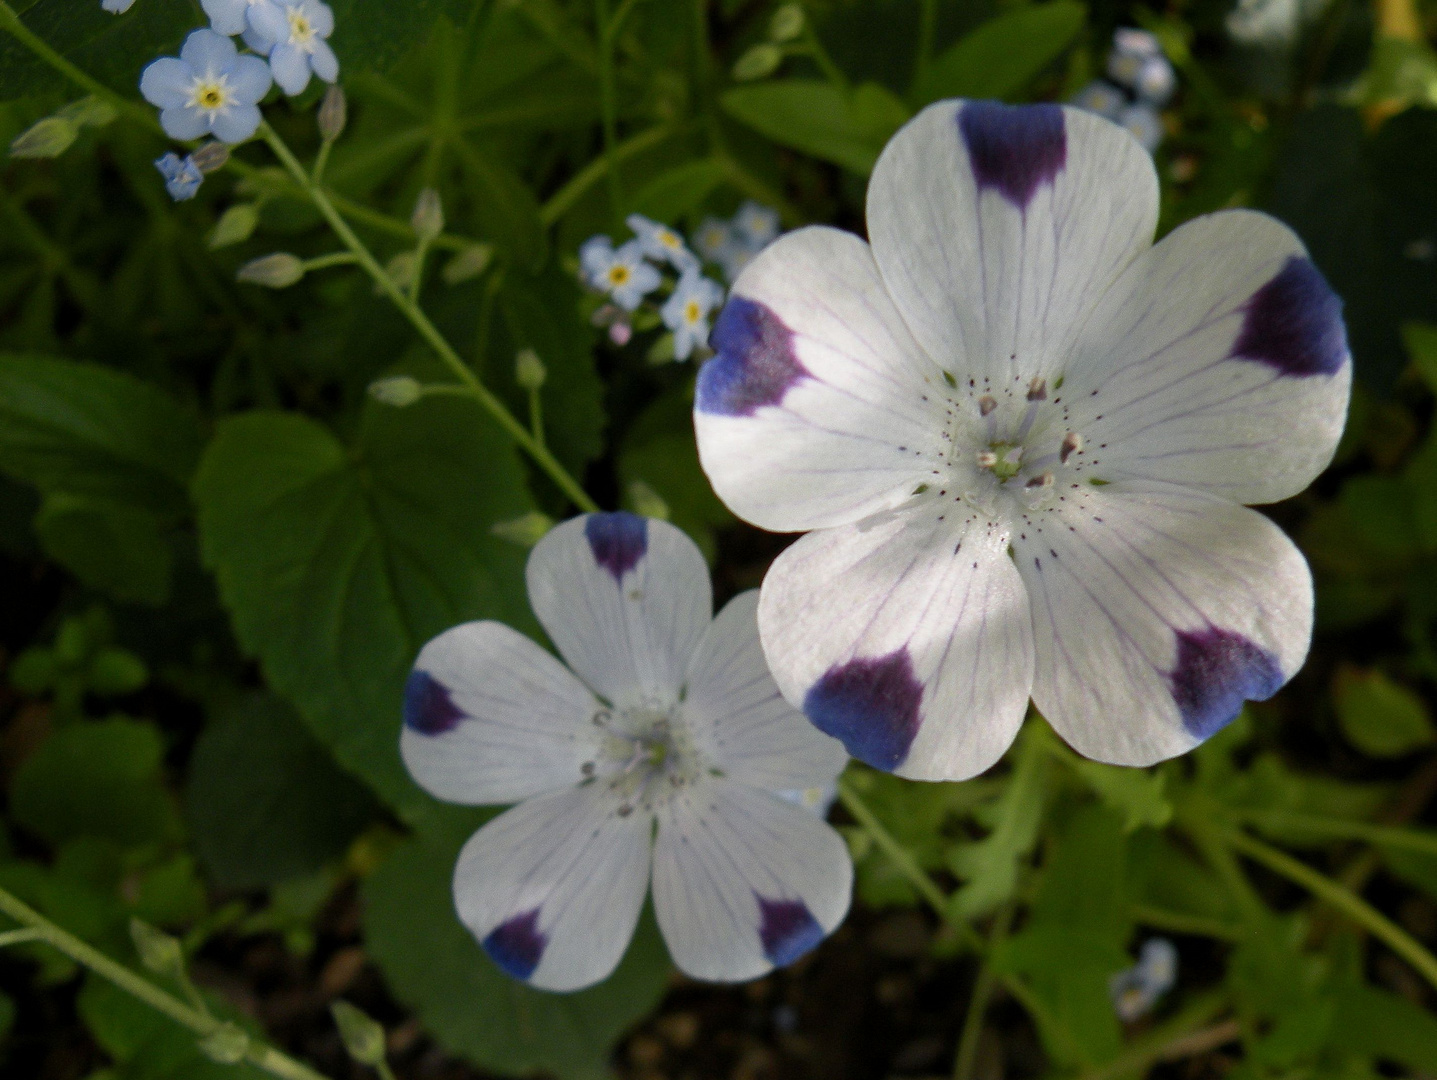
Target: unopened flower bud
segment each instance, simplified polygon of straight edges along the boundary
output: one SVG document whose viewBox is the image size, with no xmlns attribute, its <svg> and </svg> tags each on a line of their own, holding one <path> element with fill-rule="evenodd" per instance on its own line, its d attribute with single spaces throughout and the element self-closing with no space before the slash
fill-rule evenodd
<svg viewBox="0 0 1437 1080">
<path fill-rule="evenodd" d="M 533 348 L 525 348 L 516 353 L 516 380 L 522 388 L 532 391 L 539 390 L 547 379 L 547 369 Z"/>
<path fill-rule="evenodd" d="M 331 1012 L 346 1050 L 353 1059 L 360 1064 L 376 1068 L 385 1062 L 385 1038 L 382 1026 L 361 1010 L 345 1001 L 340 1000 L 331 1003 Z"/>
<path fill-rule="evenodd" d="M 342 88 L 337 84 L 329 87 L 324 96 L 317 115 L 317 123 L 321 137 L 326 141 L 335 141 L 343 131 L 347 122 L 347 98 Z"/>
<path fill-rule="evenodd" d="M 79 133 L 79 126 L 73 121 L 57 116 L 52 116 L 41 120 L 22 133 L 11 142 L 9 152 L 12 157 L 38 159 L 59 157 L 72 145 Z"/>
<path fill-rule="evenodd" d="M 613 323 L 608 327 L 608 335 L 612 343 L 619 347 L 625 346 L 632 339 L 633 331 L 632 326 L 627 322 L 621 320 Z"/>
<path fill-rule="evenodd" d="M 644 517 L 666 520 L 670 517 L 670 506 L 653 487 L 643 480 L 633 480 L 628 487 L 628 501 L 636 513 Z"/>
<path fill-rule="evenodd" d="M 478 276 L 488 267 L 493 255 L 493 246 L 483 243 L 468 244 L 456 254 L 442 269 L 441 276 L 446 284 L 453 286 Z"/>
<path fill-rule="evenodd" d="M 376 400 L 384 404 L 395 407 L 406 407 L 418 401 L 423 395 L 422 385 L 415 379 L 409 376 L 395 376 L 379 379 L 369 385 L 368 392 Z"/>
<path fill-rule="evenodd" d="M 411 219 L 411 225 L 420 240 L 425 243 L 430 243 L 443 232 L 445 222 L 440 194 L 434 188 L 424 188 L 419 195 Z"/>
<path fill-rule="evenodd" d="M 769 36 L 772 41 L 780 43 L 792 40 L 802 33 L 805 20 L 803 9 L 796 3 L 788 3 L 775 10 L 770 23 Z"/>
<path fill-rule="evenodd" d="M 554 525 L 553 519 L 539 511 L 532 511 L 517 518 L 492 525 L 491 532 L 497 537 L 526 548 L 532 548 Z"/>
<path fill-rule="evenodd" d="M 782 61 L 782 52 L 777 45 L 770 42 L 763 42 L 752 47 L 739 57 L 732 68 L 732 76 L 737 81 L 751 81 L 766 77 L 774 72 Z"/>
<path fill-rule="evenodd" d="M 201 172 L 206 174 L 214 172 L 224 167 L 230 158 L 230 149 L 226 144 L 216 141 L 210 141 L 199 148 L 191 155 L 191 159 Z"/>
<path fill-rule="evenodd" d="M 303 263 L 297 256 L 284 252 L 277 252 L 251 261 L 239 268 L 237 280 L 276 289 L 286 288 L 296 283 L 304 276 L 305 270 Z"/>
<path fill-rule="evenodd" d="M 387 262 L 385 268 L 387 274 L 393 283 L 400 289 L 407 289 L 414 280 L 418 269 L 418 262 L 414 252 L 401 252 Z M 377 282 L 374 288 L 375 295 L 384 295 L 386 290 Z"/>
<path fill-rule="evenodd" d="M 251 1038 L 233 1022 L 224 1022 L 199 1040 L 199 1048 L 210 1059 L 221 1064 L 235 1064 L 242 1060 L 249 1048 Z"/>
<path fill-rule="evenodd" d="M 136 918 L 130 920 L 130 934 L 137 953 L 143 965 L 151 972 L 173 978 L 183 973 L 184 959 L 182 947 L 179 940 Z"/>
<path fill-rule="evenodd" d="M 228 208 L 222 215 L 211 232 L 208 242 L 210 249 L 217 249 L 245 241 L 254 233 L 259 221 L 259 207 L 251 203 L 239 203 Z"/>
<path fill-rule="evenodd" d="M 97 95 L 90 95 L 67 105 L 58 111 L 55 115 L 81 126 L 102 127 L 114 121 L 118 116 L 118 112 L 113 105 Z"/>
</svg>

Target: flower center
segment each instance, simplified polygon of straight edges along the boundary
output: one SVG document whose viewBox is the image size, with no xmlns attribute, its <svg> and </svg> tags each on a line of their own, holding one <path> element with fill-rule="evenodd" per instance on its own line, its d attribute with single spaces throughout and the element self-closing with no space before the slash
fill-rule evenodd
<svg viewBox="0 0 1437 1080">
<path fill-rule="evenodd" d="M 608 274 L 608 279 L 611 285 L 616 287 L 621 286 L 628 281 L 630 274 L 629 268 L 622 264 L 616 264 L 609 269 Z"/>
<path fill-rule="evenodd" d="M 584 763 L 581 770 L 584 776 L 606 784 L 623 797 L 619 815 L 626 816 L 638 808 L 650 811 L 666 802 L 675 792 L 701 775 L 704 766 L 677 705 L 667 709 L 649 706 L 626 709 L 601 709 L 594 714 L 593 721 L 603 732 L 600 749 L 594 760 Z"/>
<path fill-rule="evenodd" d="M 314 28 L 306 16 L 296 9 L 290 9 L 288 13 L 292 43 L 301 46 L 307 46 L 311 44 L 314 37 Z"/>
<path fill-rule="evenodd" d="M 700 321 L 702 314 L 701 306 L 697 301 L 689 300 L 684 307 L 684 316 L 687 323 L 691 324 L 695 324 Z"/>
<path fill-rule="evenodd" d="M 218 77 L 204 77 L 196 78 L 191 89 L 191 106 L 202 111 L 213 113 L 224 108 L 229 100 L 229 93 L 226 76 L 222 75 Z"/>
</svg>

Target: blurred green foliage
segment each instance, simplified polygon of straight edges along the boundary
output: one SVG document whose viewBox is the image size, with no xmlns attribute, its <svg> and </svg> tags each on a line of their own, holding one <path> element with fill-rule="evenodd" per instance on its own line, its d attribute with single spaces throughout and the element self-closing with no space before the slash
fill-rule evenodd
<svg viewBox="0 0 1437 1080">
<path fill-rule="evenodd" d="M 551 451 L 606 506 L 662 506 L 711 556 L 723 587 L 755 585 L 768 555 L 715 498 L 699 467 L 689 416 L 694 369 L 649 362 L 647 338 L 623 349 L 603 339 L 574 275 L 577 244 L 637 210 L 685 230 L 750 198 L 779 209 L 786 227 L 821 221 L 861 230 L 864 180 L 885 140 L 926 102 L 954 95 L 1061 101 L 1098 74 L 1114 27 L 1140 24 L 1158 35 L 1181 80 L 1156 162 L 1163 185 L 1162 229 L 1225 206 L 1260 205 L 1293 224 L 1344 299 L 1359 384 L 1338 463 L 1311 491 L 1272 511 L 1310 556 L 1318 586 L 1319 635 L 1308 668 L 1291 687 L 1184 760 L 1137 772 L 1080 760 L 1036 721 L 995 773 L 961 785 L 918 785 L 855 768 L 849 779 L 889 834 L 948 892 L 933 953 L 956 964 L 976 946 L 953 926 L 974 926 L 985 939 L 983 969 L 1023 1006 L 1055 1076 L 1139 1076 L 1186 1039 L 1229 1023 L 1227 1076 L 1346 1078 L 1437 1073 L 1434 995 L 1358 924 L 1295 887 L 1234 836 L 1294 852 L 1431 943 L 1437 924 L 1437 834 L 1430 829 L 1437 664 L 1437 98 L 1437 6 L 1406 4 L 964 0 L 812 0 L 779 19 L 768 1 L 334 0 L 350 119 L 324 174 L 335 204 L 384 264 L 413 271 L 412 207 L 423 188 L 439 191 L 446 220 L 417 297 L 445 338 L 516 417 L 529 415 L 514 357 L 531 348 L 548 370 L 539 398 Z M 503 978 L 453 917 L 448 881 L 456 849 L 487 813 L 437 804 L 408 780 L 397 755 L 401 685 L 420 644 L 460 620 L 496 617 L 537 635 L 523 590 L 524 524 L 571 512 L 563 494 L 487 414 L 453 396 L 395 409 L 365 396 L 375 378 L 443 374 L 401 315 L 352 266 L 313 271 L 284 292 L 234 282 L 239 266 L 275 251 L 320 258 L 338 246 L 303 190 L 259 144 L 242 146 L 191 203 L 171 204 L 151 163 L 168 146 L 135 90 L 139 71 L 202 21 L 190 0 L 140 0 L 120 18 L 90 0 L 14 0 L 0 11 L 0 144 L 16 147 L 0 168 L 0 561 L 6 806 L 0 884 L 110 954 L 133 962 L 132 916 L 179 934 L 188 956 L 234 936 L 276 933 L 293 953 L 314 949 L 317 914 L 347 883 L 362 881 L 365 946 L 395 995 L 449 1051 L 497 1072 L 603 1076 L 615 1040 L 657 1005 L 670 971 L 649 919 L 617 975 L 569 998 L 540 994 Z M 188 1035 L 48 949 L 16 944 L 36 996 L 84 978 L 75 1007 L 117 1080 L 242 1075 L 205 1058 Z M 1108 983 L 1152 933 L 1174 936 L 1185 959 L 1178 987 L 1148 1020 L 1122 1025 Z M 869 830 L 846 824 L 866 906 L 913 907 L 926 901 Z M 317 151 L 316 88 L 266 114 L 307 160 Z M 0 1069 L 14 1044 L 15 1000 L 0 994 Z"/>
</svg>

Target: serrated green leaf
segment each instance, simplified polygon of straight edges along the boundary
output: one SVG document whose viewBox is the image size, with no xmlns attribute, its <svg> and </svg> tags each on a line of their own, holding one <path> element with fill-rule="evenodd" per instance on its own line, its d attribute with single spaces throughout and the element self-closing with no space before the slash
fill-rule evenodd
<svg viewBox="0 0 1437 1080">
<path fill-rule="evenodd" d="M 1371 1056 L 1406 1068 L 1414 1073 L 1429 1074 L 1437 1070 L 1437 1018 L 1407 998 L 1367 985 L 1355 985 L 1338 989 L 1336 1012 L 1341 1021 L 1332 1027 L 1332 1044 L 1339 1049 Z"/>
<path fill-rule="evenodd" d="M 451 880 L 458 849 L 466 837 L 456 836 L 447 841 L 411 839 L 365 882 L 365 942 L 395 995 L 415 1009 L 427 1028 L 448 1049 L 491 1071 L 514 1074 L 548 1071 L 565 1080 L 599 1080 L 607 1075 L 611 1043 L 657 1003 L 670 967 L 652 917 L 643 918 L 634 942 L 616 972 L 600 986 L 568 995 L 538 992 L 502 974 L 454 914 Z"/>
<path fill-rule="evenodd" d="M 352 839 L 373 817 L 378 808 L 366 790 L 352 777 L 342 772 L 288 704 L 272 695 L 255 693 L 216 710 L 191 755 L 185 803 L 195 845 L 216 885 L 234 888 L 268 886 L 313 872 L 343 853 Z"/>
<path fill-rule="evenodd" d="M 530 626 L 522 574 L 523 552 L 491 534 L 492 526 L 530 511 L 523 472 L 507 439 L 469 400 L 429 399 L 406 410 L 367 405 L 358 444 L 348 449 L 319 424 L 295 414 L 256 412 L 224 420 L 202 462 L 195 481 L 203 557 L 215 572 L 241 646 L 259 658 L 270 685 L 295 703 L 313 732 L 346 768 L 363 778 L 391 806 L 410 816 L 442 811 L 408 778 L 397 755 L 402 689 L 413 659 L 423 642 L 457 623 L 486 616 Z"/>
<path fill-rule="evenodd" d="M 1086 6 L 1069 0 L 1054 0 L 1048 3 L 1020 7 L 988 20 L 937 57 L 912 92 L 916 106 L 945 98 L 1010 99 L 1015 96 L 1067 49 L 1086 22 Z"/>
<path fill-rule="evenodd" d="M 1125 831 L 1130 832 L 1142 826 L 1161 828 L 1171 820 L 1173 808 L 1166 796 L 1164 779 L 1160 773 L 1109 765 L 1075 757 L 1071 762 L 1072 767 L 1105 804 L 1123 816 Z"/>
<path fill-rule="evenodd" d="M 776 142 L 839 165 L 866 177 L 886 142 L 910 114 L 900 99 L 876 83 L 866 83 L 849 92 L 823 80 L 789 79 L 731 88 L 720 97 L 720 104 L 729 115 Z"/>
</svg>

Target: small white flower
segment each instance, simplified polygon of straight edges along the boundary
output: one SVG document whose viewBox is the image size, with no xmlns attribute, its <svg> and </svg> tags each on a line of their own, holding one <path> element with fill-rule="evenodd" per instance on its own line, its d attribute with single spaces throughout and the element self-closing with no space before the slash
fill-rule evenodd
<svg viewBox="0 0 1437 1080">
<path fill-rule="evenodd" d="M 1165 133 L 1161 117 L 1153 106 L 1139 102 L 1123 107 L 1114 119 L 1118 124 L 1131 133 L 1144 148 L 1150 152 L 1156 149 L 1161 143 Z"/>
<path fill-rule="evenodd" d="M 1152 159 L 1118 125 L 1073 107 L 945 101 L 930 106 L 898 132 L 877 161 L 867 195 L 867 241 L 830 227 L 789 232 L 760 254 L 737 281 L 709 339 L 717 354 L 699 371 L 694 415 L 701 462 L 718 495 L 739 517 L 774 532 L 812 531 L 781 553 L 762 584 L 759 618 L 765 653 L 783 695 L 863 761 L 917 779 L 966 779 L 990 767 L 1010 745 L 1031 702 L 1076 750 L 1099 761 L 1144 766 L 1188 751 L 1232 720 L 1246 701 L 1270 698 L 1305 661 L 1312 624 L 1312 578 L 1302 554 L 1270 520 L 1242 504 L 1275 502 L 1301 491 L 1330 462 L 1344 423 L 1352 373 L 1339 301 L 1290 229 L 1265 214 L 1234 209 L 1191 220 L 1154 245 L 1160 191 Z"/>
<path fill-rule="evenodd" d="M 723 288 L 694 269 L 683 274 L 671 295 L 660 310 L 665 325 L 674 333 L 674 355 L 677 360 L 686 360 L 695 348 L 706 344 L 709 332 L 709 315 L 724 299 Z"/>
<path fill-rule="evenodd" d="M 748 246 L 756 251 L 761 250 L 777 238 L 779 231 L 779 215 L 777 211 L 748 199 L 739 209 L 734 216 L 732 224 L 739 236 L 746 241 Z"/>
<path fill-rule="evenodd" d="M 257 57 L 239 55 L 232 40 L 207 28 L 190 33 L 178 58 L 165 57 L 151 63 L 142 74 L 140 86 L 144 98 L 161 109 L 160 120 L 165 132 L 175 139 L 194 140 L 210 132 L 223 142 L 238 143 L 253 135 L 262 118 L 257 104 L 271 86 L 270 67 Z"/>
<path fill-rule="evenodd" d="M 1149 32 L 1131 28 L 1121 28 L 1115 32 L 1112 46 L 1107 59 L 1107 74 L 1115 82 L 1126 87 L 1148 102 L 1160 106 L 1168 100 L 1176 86 L 1176 78 L 1171 65 L 1165 55 L 1157 38 Z"/>
<path fill-rule="evenodd" d="M 721 262 L 724 253 L 733 241 L 733 231 L 731 223 L 722 219 L 711 217 L 706 217 L 691 238 L 695 249 L 702 258 L 710 262 L 717 263 Z"/>
<path fill-rule="evenodd" d="M 1116 1013 L 1123 1022 L 1132 1022 L 1149 1012 L 1156 1004 L 1176 983 L 1178 964 L 1178 954 L 1174 945 L 1165 938 L 1153 938 L 1146 941 L 1142 947 L 1138 963 L 1131 968 L 1115 974 L 1109 980 L 1109 993 Z"/>
<path fill-rule="evenodd" d="M 274 7 L 275 0 L 201 0 L 201 5 L 205 13 L 211 19 L 211 28 L 219 33 L 230 36 L 244 34 L 250 27 L 249 15 L 258 7 Z"/>
<path fill-rule="evenodd" d="M 698 259 L 690 252 L 679 234 L 666 226 L 638 214 L 631 214 L 627 219 L 627 223 L 634 232 L 644 255 L 656 260 L 668 263 L 681 273 L 698 267 Z"/>
<path fill-rule="evenodd" d="M 585 243 L 579 254 L 586 281 L 594 288 L 608 294 L 617 305 L 627 311 L 633 311 L 646 296 L 659 286 L 662 279 L 658 270 L 644 260 L 641 246 L 638 240 L 631 240 L 615 250 L 607 237 L 596 236 Z"/>
<path fill-rule="evenodd" d="M 720 981 L 753 979 L 808 952 L 839 924 L 849 907 L 853 871 L 844 842 L 815 812 L 787 801 L 778 793 L 830 786 L 846 761 L 841 746 L 816 731 L 780 697 L 764 663 L 756 631 L 756 594 L 742 593 L 713 618 L 708 568 L 696 545 L 674 526 L 624 512 L 576 518 L 553 529 L 532 549 L 526 573 L 534 612 L 569 667 L 528 638 L 497 622 L 474 622 L 451 629 L 424 646 L 406 688 L 402 755 L 415 780 L 439 798 L 465 804 L 519 803 L 481 828 L 464 847 L 455 870 L 454 893 L 460 918 L 504 971 L 545 990 L 574 990 L 602 980 L 615 968 L 632 935 L 652 879 L 654 912 L 676 965 L 692 977 Z"/>
<path fill-rule="evenodd" d="M 1110 119 L 1116 119 L 1118 115 L 1127 104 L 1127 98 L 1121 90 L 1104 80 L 1094 80 L 1086 85 L 1073 97 L 1071 102 L 1074 106 Z"/>
<path fill-rule="evenodd" d="M 338 59 L 326 40 L 334 30 L 334 16 L 328 5 L 318 0 L 275 0 L 275 2 L 254 4 L 249 10 L 245 41 L 255 52 L 268 56 L 275 80 L 285 93 L 292 96 L 303 92 L 308 85 L 312 73 L 327 83 L 335 83 L 339 72 Z"/>
</svg>

